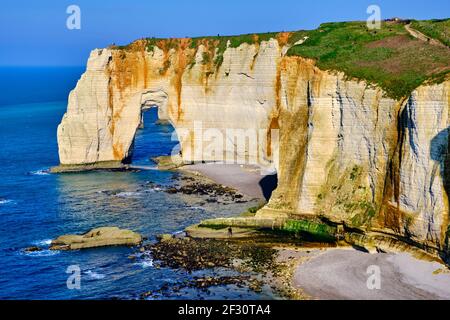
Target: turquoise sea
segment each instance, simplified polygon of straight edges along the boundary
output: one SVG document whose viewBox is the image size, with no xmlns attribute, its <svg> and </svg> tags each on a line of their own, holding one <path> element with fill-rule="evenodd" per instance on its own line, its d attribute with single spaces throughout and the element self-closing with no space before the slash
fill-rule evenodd
<svg viewBox="0 0 450 320">
<path fill-rule="evenodd" d="M 205 218 L 235 214 L 241 208 L 234 206 L 217 211 L 190 205 L 182 198 L 147 187 L 150 182 L 169 186 L 173 181 L 175 173 L 150 170 L 135 172 L 97 172 L 55 175 L 46 173 L 47 169 L 58 164 L 56 129 L 66 109 L 66 97 L 82 73 L 84 68 L 0 68 L 0 266 L 0 299 L 137 299 L 141 293 L 207 273 L 214 274 L 227 274 L 230 270 L 211 270 L 190 274 L 184 271 L 164 268 L 155 269 L 150 255 L 143 255 L 134 260 L 128 259 L 137 249 L 118 247 L 69 252 L 48 251 L 50 240 L 62 234 L 85 232 L 94 227 L 111 225 L 134 230 L 141 233 L 151 241 L 159 234 L 176 232 Z M 156 109 L 145 113 L 145 128 L 138 132 L 133 162 L 140 165 L 154 166 L 149 157 L 168 154 L 176 144 L 171 138 L 173 127 L 153 124 L 157 118 Z M 170 299 L 258 299 L 270 297 L 265 292 L 257 294 L 236 286 L 212 288 L 207 296 L 202 292 L 191 289 L 166 297 Z M 67 267 L 78 264 L 82 273 L 80 290 L 67 289 Z M 23 248 L 39 245 L 44 251 L 32 253 L 24 253 Z"/>
</svg>

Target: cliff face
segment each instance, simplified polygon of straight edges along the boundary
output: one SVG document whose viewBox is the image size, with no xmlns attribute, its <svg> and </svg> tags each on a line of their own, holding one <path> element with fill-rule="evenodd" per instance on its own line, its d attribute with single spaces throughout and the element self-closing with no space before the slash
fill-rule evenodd
<svg viewBox="0 0 450 320">
<path fill-rule="evenodd" d="M 168 39 L 149 50 L 143 41 L 137 41 L 130 48 L 94 50 L 90 56 L 86 72 L 70 95 L 68 109 L 58 129 L 59 154 L 61 165 L 77 165 L 126 161 L 131 155 L 134 137 L 140 124 L 143 110 L 151 106 L 159 106 L 159 118 L 169 120 L 176 129 L 185 161 L 214 160 L 252 163 L 275 167 L 278 173 L 279 185 L 268 204 L 258 215 L 282 216 L 287 214 L 318 216 L 352 227 L 396 235 L 439 250 L 444 249 L 447 237 L 449 172 L 448 141 L 450 81 L 419 87 L 408 97 L 400 101 L 387 97 L 381 89 L 361 81 L 347 80 L 344 74 L 319 70 L 311 59 L 285 56 L 289 45 L 280 37 L 254 44 L 243 44 L 235 48 L 228 46 L 218 59 L 218 48 L 205 41 L 194 48 L 190 44 L 190 39 L 180 39 L 176 48 Z M 233 135 L 240 130 L 250 141 L 245 148 L 237 148 Z M 218 136 L 225 137 L 217 149 Z"/>
<path fill-rule="evenodd" d="M 250 129 L 257 130 L 267 128 L 270 114 L 276 103 L 275 87 L 280 49 L 275 39 L 258 47 L 245 45 L 239 48 L 226 50 L 223 55 L 223 62 L 219 68 L 211 61 L 205 61 L 205 55 L 210 54 L 207 47 L 202 45 L 196 50 L 188 47 L 188 42 L 184 43 L 176 50 L 154 48 L 153 52 L 146 52 L 143 43 L 137 42 L 130 51 L 116 50 L 94 50 L 89 59 L 87 71 L 77 85 L 76 89 L 70 94 L 68 110 L 58 130 L 58 135 L 60 150 L 60 160 L 62 164 L 82 164 L 109 161 L 120 161 L 128 157 L 136 129 L 140 124 L 142 108 L 158 105 L 160 118 L 170 120 L 175 127 L 182 144 L 183 154 L 186 160 L 202 160 L 202 154 L 193 149 L 192 140 L 195 121 L 204 133 L 209 129 Z M 224 148 L 234 155 L 234 145 L 224 143 Z M 222 160 L 226 155 L 218 154 L 212 160 Z"/>
</svg>

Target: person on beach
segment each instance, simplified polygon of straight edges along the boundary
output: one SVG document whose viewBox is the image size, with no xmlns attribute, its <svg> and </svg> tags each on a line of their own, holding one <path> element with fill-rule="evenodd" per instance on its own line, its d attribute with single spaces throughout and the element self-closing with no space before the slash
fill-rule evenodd
<svg viewBox="0 0 450 320">
<path fill-rule="evenodd" d="M 233 234 L 233 231 L 231 227 L 229 227 L 228 230 L 228 237 L 230 237 L 231 238 Z"/>
</svg>

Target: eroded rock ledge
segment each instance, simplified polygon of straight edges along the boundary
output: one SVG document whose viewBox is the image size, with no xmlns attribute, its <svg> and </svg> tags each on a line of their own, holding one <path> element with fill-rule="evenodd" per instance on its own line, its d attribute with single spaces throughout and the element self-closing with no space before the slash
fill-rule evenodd
<svg viewBox="0 0 450 320">
<path fill-rule="evenodd" d="M 64 235 L 59 237 L 51 242 L 50 250 L 75 250 L 92 248 L 110 246 L 134 246 L 139 245 L 142 241 L 141 235 L 130 230 L 120 229 L 116 227 L 103 227 L 94 229 L 82 235 Z"/>
<path fill-rule="evenodd" d="M 67 112 L 58 128 L 59 161 L 63 167 L 102 163 L 126 163 L 132 154 L 135 133 L 141 123 L 142 111 L 152 106 L 159 106 L 159 119 L 171 121 L 179 137 L 184 161 L 219 161 L 227 159 L 277 168 L 279 185 L 267 206 L 258 213 L 259 218 L 293 216 L 320 217 L 368 232 L 372 230 L 400 237 L 440 252 L 448 251 L 448 213 L 449 165 L 448 146 L 450 81 L 420 86 L 409 96 L 399 100 L 388 97 L 379 87 L 349 79 L 342 73 L 319 70 L 313 60 L 286 55 L 289 44 L 279 39 L 269 39 L 256 44 L 245 43 L 235 48 L 228 46 L 221 53 L 221 64 L 214 63 L 218 50 L 213 51 L 205 41 L 192 48 L 189 39 L 180 39 L 177 47 L 171 47 L 169 41 L 148 51 L 144 41 L 137 41 L 128 48 L 95 49 L 90 56 L 86 71 L 70 95 Z M 225 144 L 223 152 L 205 153 L 194 141 L 196 122 L 201 122 L 202 130 L 213 129 L 223 133 L 229 128 L 258 131 L 257 155 L 250 155 L 247 149 L 237 151 L 234 144 Z M 270 130 L 279 130 L 279 139 L 274 140 Z"/>
</svg>

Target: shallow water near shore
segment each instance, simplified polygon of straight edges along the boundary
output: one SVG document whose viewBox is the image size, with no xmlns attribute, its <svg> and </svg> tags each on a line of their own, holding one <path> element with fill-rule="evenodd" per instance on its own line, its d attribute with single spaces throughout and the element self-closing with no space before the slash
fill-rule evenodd
<svg viewBox="0 0 450 320">
<path fill-rule="evenodd" d="M 66 102 L 52 102 L 6 106 L 0 106 L 0 160 L 2 164 L 0 181 L 0 299 L 136 299 L 144 292 L 157 289 L 163 286 L 190 280 L 195 276 L 211 275 L 216 276 L 230 275 L 233 271 L 221 269 L 197 271 L 191 274 L 179 269 L 156 268 L 150 256 L 138 254 L 136 259 L 130 259 L 130 255 L 136 254 L 136 249 L 123 247 L 104 248 L 71 252 L 48 251 L 50 240 L 62 234 L 85 232 L 92 228 L 102 226 L 116 226 L 133 230 L 152 240 L 159 234 L 176 232 L 203 219 L 235 215 L 244 211 L 255 203 L 211 204 L 204 206 L 187 201 L 180 195 L 169 195 L 150 183 L 165 186 L 173 184 L 177 173 L 148 170 L 124 172 L 96 172 L 55 175 L 47 173 L 46 169 L 58 164 L 56 129 L 66 109 Z M 169 154 L 177 142 L 171 141 L 172 127 L 155 125 L 156 109 L 145 113 L 145 128 L 138 132 L 133 163 L 142 166 L 154 167 L 149 157 Z M 213 299 L 217 298 L 234 299 L 261 299 L 274 298 L 269 290 L 258 293 L 234 285 L 211 287 L 208 293 L 194 289 L 184 290 L 166 297 L 172 299 Z M 78 265 L 81 270 L 81 290 L 68 290 L 66 283 L 68 276 L 66 269 L 72 265 Z M 22 249 L 36 245 L 44 250 L 38 252 L 26 253 Z"/>
</svg>

